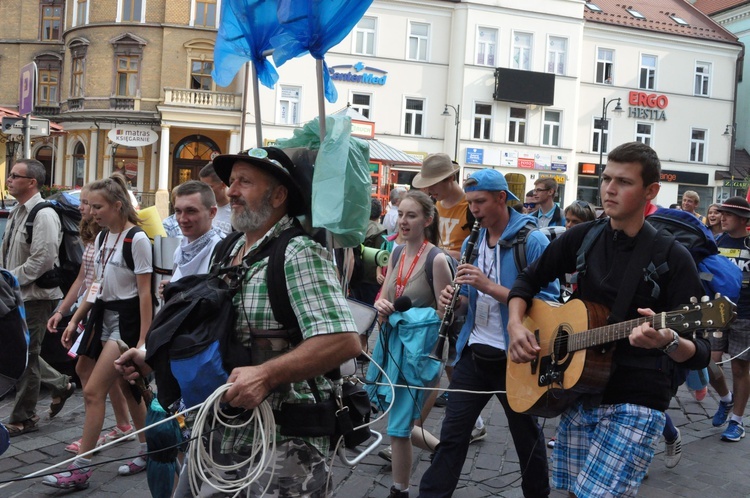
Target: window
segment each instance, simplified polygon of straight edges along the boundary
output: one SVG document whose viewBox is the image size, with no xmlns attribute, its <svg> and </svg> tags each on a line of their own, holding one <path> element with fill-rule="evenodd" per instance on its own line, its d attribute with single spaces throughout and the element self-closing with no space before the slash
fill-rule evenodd
<svg viewBox="0 0 750 498">
<path fill-rule="evenodd" d="M 691 130 L 690 153 L 690 162 L 698 162 L 702 163 L 705 162 L 706 134 L 706 130 L 694 129 Z"/>
<path fill-rule="evenodd" d="M 491 28 L 479 27 L 477 41 L 477 52 L 476 61 L 477 65 L 495 66 L 496 61 L 498 30 Z"/>
<path fill-rule="evenodd" d="M 711 67 L 710 63 L 698 62 L 697 61 L 695 71 L 695 84 L 694 95 L 699 96 L 709 96 L 710 71 Z"/>
<path fill-rule="evenodd" d="M 604 84 L 613 84 L 613 70 L 614 50 L 599 48 L 597 52 L 596 82 Z"/>
<path fill-rule="evenodd" d="M 58 98 L 60 69 L 39 69 L 38 74 L 39 79 L 37 89 L 37 95 L 36 106 L 56 106 L 59 102 Z"/>
<path fill-rule="evenodd" d="M 525 108 L 520 108 L 510 107 L 510 116 L 508 126 L 508 142 L 515 143 L 525 143 L 526 114 L 527 112 Z"/>
<path fill-rule="evenodd" d="M 567 45 L 567 39 L 565 38 L 554 36 L 549 36 L 549 45 L 547 54 L 547 72 L 560 75 L 565 75 L 566 71 Z"/>
<path fill-rule="evenodd" d="M 213 69 L 213 61 L 195 60 L 191 60 L 191 67 L 190 88 L 200 90 L 213 90 L 213 81 L 211 77 L 211 73 Z"/>
<path fill-rule="evenodd" d="M 138 87 L 139 57 L 123 56 L 117 57 L 117 74 L 116 95 L 122 97 L 136 97 Z"/>
<path fill-rule="evenodd" d="M 73 183 L 74 187 L 82 187 L 84 184 L 85 156 L 86 152 L 84 146 L 80 141 L 74 146 L 73 153 Z"/>
<path fill-rule="evenodd" d="M 195 5 L 193 26 L 215 28 L 217 25 L 217 0 L 195 0 Z"/>
<path fill-rule="evenodd" d="M 113 156 L 113 165 L 112 172 L 122 174 L 126 180 L 128 188 L 131 189 L 138 185 L 138 180 L 139 158 L 138 149 L 134 147 L 119 146 L 115 148 Z"/>
<path fill-rule="evenodd" d="M 559 147 L 560 143 L 561 111 L 544 110 L 543 132 L 542 145 L 548 146 Z"/>
<path fill-rule="evenodd" d="M 516 69 L 529 70 L 531 69 L 532 34 L 528 33 L 514 33 L 512 53 L 512 68 Z"/>
<path fill-rule="evenodd" d="M 405 102 L 404 121 L 403 133 L 407 135 L 423 136 L 424 99 L 419 99 L 407 98 Z"/>
<path fill-rule="evenodd" d="M 610 118 L 604 121 L 604 130 L 597 128 L 597 124 L 601 120 L 598 118 L 594 118 L 592 138 L 592 145 L 591 149 L 592 153 L 601 153 L 605 154 L 608 153 L 608 146 L 609 126 L 611 122 Z"/>
<path fill-rule="evenodd" d="M 639 83 L 639 88 L 651 90 L 655 89 L 655 81 L 657 57 L 652 55 L 641 55 L 641 61 Z"/>
<path fill-rule="evenodd" d="M 301 87 L 281 86 L 278 110 L 278 120 L 279 124 L 295 125 L 300 123 L 299 114 L 299 110 Z"/>
<path fill-rule="evenodd" d="M 408 44 L 408 59 L 422 61 L 427 61 L 428 54 L 427 54 L 429 38 L 429 25 L 425 23 L 410 22 L 410 26 Z"/>
<path fill-rule="evenodd" d="M 71 83 L 70 98 L 82 98 L 84 95 L 84 72 L 85 60 L 83 56 L 72 58 Z"/>
<path fill-rule="evenodd" d="M 144 22 L 144 14 L 145 0 L 118 0 L 119 5 L 117 22 Z"/>
<path fill-rule="evenodd" d="M 353 93 L 352 96 L 352 102 L 351 107 L 365 117 L 369 119 L 371 118 L 371 94 Z"/>
<path fill-rule="evenodd" d="M 641 20 L 645 20 L 646 18 L 643 14 L 636 10 L 632 8 L 626 8 L 625 10 L 632 16 L 637 19 Z"/>
<path fill-rule="evenodd" d="M 636 123 L 636 133 L 635 140 L 644 144 L 651 146 L 652 140 L 653 125 L 648 123 Z"/>
<path fill-rule="evenodd" d="M 492 105 L 488 104 L 476 103 L 474 107 L 473 136 L 474 139 L 485 140 L 491 140 L 492 109 Z"/>
<path fill-rule="evenodd" d="M 73 7 L 73 26 L 78 26 L 87 24 L 88 18 L 88 0 L 75 0 Z"/>
<path fill-rule="evenodd" d="M 586 2 L 585 5 L 587 8 L 593 12 L 599 13 L 602 12 L 602 9 L 595 4 L 591 2 Z"/>
<path fill-rule="evenodd" d="M 356 54 L 374 56 L 375 52 L 376 19 L 371 17 L 363 17 L 356 26 L 354 30 L 354 47 L 353 52 Z"/>
<path fill-rule="evenodd" d="M 685 26 L 689 26 L 689 23 L 682 18 L 678 16 L 675 14 L 671 14 L 669 17 L 675 22 L 680 25 Z"/>
<path fill-rule="evenodd" d="M 44 5 L 42 8 L 42 12 L 41 41 L 47 41 L 60 40 L 61 26 L 62 6 L 54 5 Z"/>
</svg>

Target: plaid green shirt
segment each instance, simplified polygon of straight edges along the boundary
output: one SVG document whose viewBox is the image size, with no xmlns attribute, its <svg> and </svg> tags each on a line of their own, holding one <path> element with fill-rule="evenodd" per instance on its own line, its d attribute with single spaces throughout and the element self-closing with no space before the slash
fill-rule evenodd
<svg viewBox="0 0 750 498">
<path fill-rule="evenodd" d="M 317 335 L 357 331 L 356 326 L 339 283 L 329 252 L 308 237 L 296 237 L 291 239 L 286 249 L 284 269 L 290 302 L 298 321 L 304 340 Z M 250 329 L 265 330 L 279 329 L 283 326 L 275 320 L 270 303 L 266 281 L 268 257 L 251 266 L 244 279 L 243 285 L 234 298 L 234 303 L 238 310 L 236 332 L 246 346 L 250 346 Z M 268 399 L 273 409 L 279 409 L 282 403 L 314 403 L 314 398 L 307 382 L 298 382 L 290 385 L 286 392 L 274 392 Z M 235 431 L 234 436 L 226 434 L 223 446 L 225 451 L 239 448 L 252 436 L 252 431 Z M 284 230 L 292 226 L 292 219 L 285 216 L 249 250 L 254 250 L 270 237 L 276 237 Z M 326 399 L 331 390 L 330 380 L 318 375 L 315 380 L 322 396 Z M 323 454 L 327 453 L 329 439 L 323 437 L 306 439 Z M 244 244 L 245 238 L 243 234 L 229 253 L 234 257 Z M 284 350 L 287 344 L 275 344 L 274 349 Z M 277 430 L 277 441 L 285 439 Z"/>
</svg>

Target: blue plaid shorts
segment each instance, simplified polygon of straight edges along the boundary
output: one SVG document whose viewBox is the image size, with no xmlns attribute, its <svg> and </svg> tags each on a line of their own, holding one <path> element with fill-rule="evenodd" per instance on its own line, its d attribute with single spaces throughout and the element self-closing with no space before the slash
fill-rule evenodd
<svg viewBox="0 0 750 498">
<path fill-rule="evenodd" d="M 556 442 L 553 453 L 552 479 L 555 488 L 566 490 L 580 497 L 626 497 L 635 496 L 654 455 L 654 446 L 665 425 L 665 413 L 634 404 L 605 405 L 586 410 L 578 403 L 562 414 L 556 437 Z"/>
</svg>

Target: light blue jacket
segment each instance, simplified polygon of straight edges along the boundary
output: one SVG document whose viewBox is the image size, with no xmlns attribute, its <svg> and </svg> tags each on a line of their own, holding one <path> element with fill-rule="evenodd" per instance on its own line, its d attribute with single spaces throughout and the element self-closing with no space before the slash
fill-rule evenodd
<svg viewBox="0 0 750 498">
<path fill-rule="evenodd" d="M 478 294 L 476 288 L 465 285 L 461 288 L 460 295 L 469 297 L 469 304 L 465 323 L 462 328 L 457 341 L 457 353 L 455 363 L 460 359 L 462 350 L 466 345 L 474 325 L 476 304 Z M 495 250 L 498 254 L 496 259 L 500 262 L 500 284 L 505 287 L 512 288 L 518 274 L 513 254 L 513 247 L 504 247 L 499 243 L 495 245 Z M 508 224 L 499 240 L 506 241 L 512 241 L 520 229 L 530 223 L 536 226 L 536 217 L 519 213 L 513 209 L 509 209 L 510 217 Z M 526 241 L 526 254 L 528 265 L 536 260 L 544 251 L 549 244 L 547 237 L 537 230 L 530 232 Z M 535 297 L 547 301 L 557 301 L 560 295 L 560 289 L 558 280 L 554 280 Z M 501 303 L 500 308 L 505 344 L 509 344 L 509 337 L 507 332 L 508 314 L 507 305 Z M 482 228 L 476 246 L 477 248 L 486 243 L 487 229 Z M 462 255 L 465 249 L 468 238 L 464 242 L 462 248 Z"/>
</svg>

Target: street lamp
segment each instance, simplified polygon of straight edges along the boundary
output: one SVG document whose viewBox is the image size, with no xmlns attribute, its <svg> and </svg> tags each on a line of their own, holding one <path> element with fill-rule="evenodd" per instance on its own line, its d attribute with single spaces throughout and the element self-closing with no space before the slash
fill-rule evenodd
<svg viewBox="0 0 750 498">
<path fill-rule="evenodd" d="M 735 144 L 736 126 L 733 124 L 729 125 L 729 124 L 725 126 L 725 130 L 722 135 L 729 140 L 730 144 L 730 161 L 729 170 L 731 178 L 730 196 L 736 195 L 736 188 L 734 180 L 735 168 Z"/>
<path fill-rule="evenodd" d="M 605 141 L 605 131 L 608 131 L 607 113 L 608 107 L 614 102 L 618 102 L 613 110 L 613 111 L 618 117 L 623 111 L 623 110 L 620 104 L 622 98 L 615 98 L 608 101 L 604 96 L 603 101 L 601 118 L 595 120 L 595 128 L 600 130 L 599 145 L 598 183 L 597 196 L 599 206 L 602 206 L 601 197 L 601 189 L 603 166 L 603 152 Z"/>
<path fill-rule="evenodd" d="M 458 155 L 459 135 L 460 113 L 460 104 L 454 107 L 454 106 L 449 104 L 445 104 L 444 112 L 441 115 L 445 117 L 449 117 L 451 115 L 448 110 L 449 106 L 454 111 L 455 117 L 455 130 L 456 128 L 455 136 L 454 157 L 454 161 L 458 162 Z"/>
</svg>

